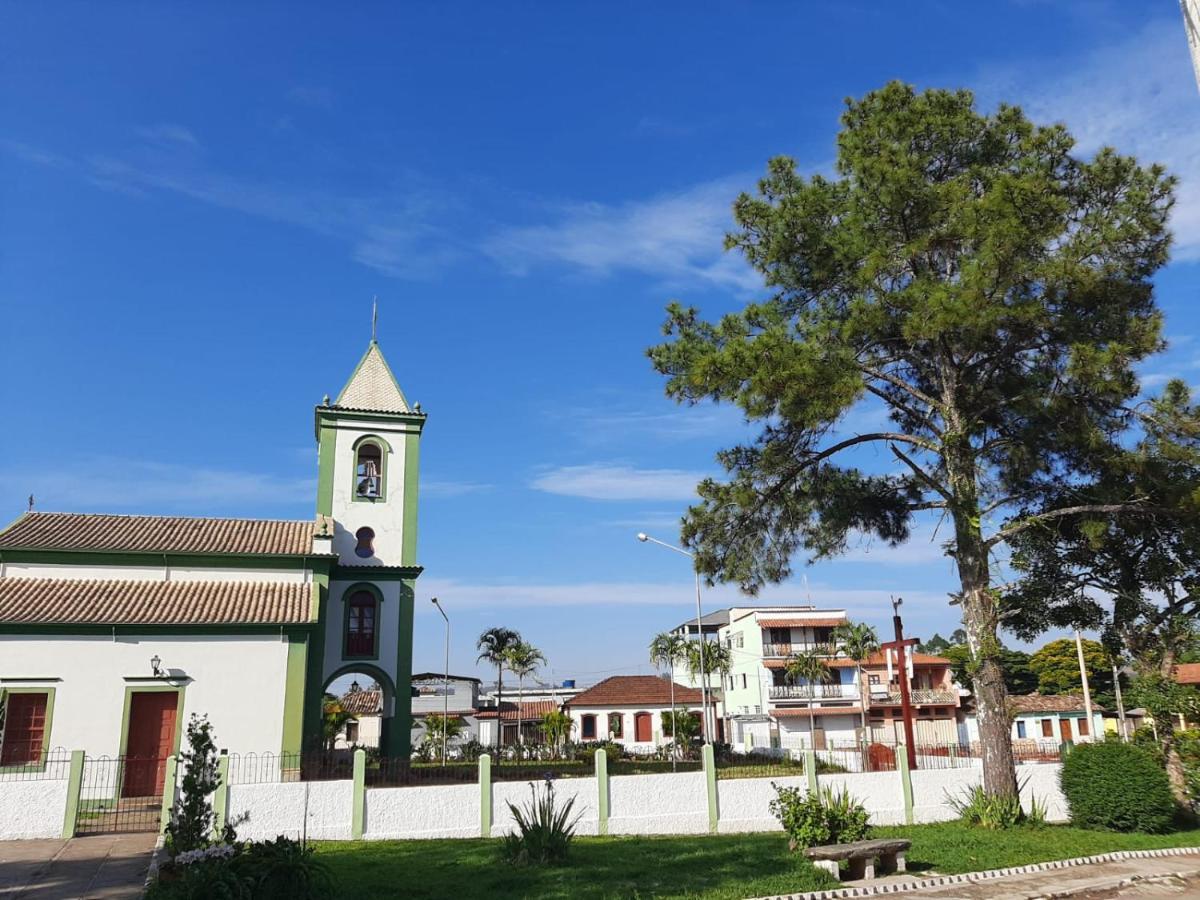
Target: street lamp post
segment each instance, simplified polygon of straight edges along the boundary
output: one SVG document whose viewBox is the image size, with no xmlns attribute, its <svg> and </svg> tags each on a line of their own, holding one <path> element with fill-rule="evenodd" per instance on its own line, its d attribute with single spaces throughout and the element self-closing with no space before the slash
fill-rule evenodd
<svg viewBox="0 0 1200 900">
<path fill-rule="evenodd" d="M 442 725 L 442 765 L 446 767 L 447 761 L 448 706 L 449 688 L 449 663 L 450 641 L 450 625 L 448 617 L 441 605 L 438 598 L 434 597 L 432 601 L 445 621 L 445 640 L 444 683 L 443 693 L 444 707 Z"/>
<path fill-rule="evenodd" d="M 701 600 L 701 576 L 697 569 L 695 575 L 696 597 L 696 620 L 699 643 L 699 655 L 702 701 L 702 720 L 704 724 L 704 739 L 707 744 L 712 744 L 711 730 L 715 728 L 715 713 L 711 729 L 709 719 L 709 699 L 710 695 L 708 674 L 705 659 L 705 641 L 702 623 Z M 637 539 L 642 543 L 650 542 L 686 556 L 694 562 L 695 558 L 694 554 L 682 548 L 667 543 L 643 533 L 637 533 Z"/>
</svg>

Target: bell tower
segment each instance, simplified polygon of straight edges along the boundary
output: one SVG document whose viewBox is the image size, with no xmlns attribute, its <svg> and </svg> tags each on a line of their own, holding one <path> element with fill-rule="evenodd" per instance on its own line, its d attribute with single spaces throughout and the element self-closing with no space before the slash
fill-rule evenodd
<svg viewBox="0 0 1200 900">
<path fill-rule="evenodd" d="M 352 672 L 376 679 L 383 692 L 381 750 L 388 755 L 407 754 L 410 743 L 414 583 L 421 571 L 416 555 L 419 445 L 426 416 L 406 399 L 374 337 L 334 402 L 327 397 L 314 413 L 318 447 L 317 532 L 316 551 L 335 555 L 326 586 L 320 585 L 323 648 L 310 659 L 309 692 L 319 727 L 319 700 L 330 681 Z"/>
</svg>

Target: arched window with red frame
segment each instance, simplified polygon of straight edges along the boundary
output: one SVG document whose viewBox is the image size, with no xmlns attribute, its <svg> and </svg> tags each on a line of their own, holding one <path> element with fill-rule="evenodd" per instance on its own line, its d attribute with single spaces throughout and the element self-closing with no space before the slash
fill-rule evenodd
<svg viewBox="0 0 1200 900">
<path fill-rule="evenodd" d="M 345 657 L 350 658 L 376 658 L 378 654 L 377 648 L 379 605 L 378 597 L 370 590 L 360 590 L 352 592 L 347 601 L 347 610 L 345 644 Z"/>
</svg>

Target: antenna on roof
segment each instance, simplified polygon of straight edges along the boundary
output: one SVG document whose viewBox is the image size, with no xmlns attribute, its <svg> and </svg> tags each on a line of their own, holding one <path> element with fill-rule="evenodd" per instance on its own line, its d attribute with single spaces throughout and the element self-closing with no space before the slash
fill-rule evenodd
<svg viewBox="0 0 1200 900">
<path fill-rule="evenodd" d="M 35 499 L 33 494 L 30 494 L 28 500 L 28 511 L 33 511 L 35 503 Z"/>
<path fill-rule="evenodd" d="M 377 296 L 373 296 L 372 325 L 372 335 L 371 339 L 372 343 L 376 343 L 377 337 Z"/>
</svg>

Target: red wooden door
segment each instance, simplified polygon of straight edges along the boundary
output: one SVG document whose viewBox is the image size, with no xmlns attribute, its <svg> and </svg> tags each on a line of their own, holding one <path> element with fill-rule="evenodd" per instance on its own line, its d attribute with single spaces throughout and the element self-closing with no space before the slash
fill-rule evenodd
<svg viewBox="0 0 1200 900">
<path fill-rule="evenodd" d="M 652 723 L 650 713 L 642 712 L 636 714 L 634 718 L 635 728 L 635 741 L 640 743 L 645 742 L 650 742 L 652 739 Z"/>
<path fill-rule="evenodd" d="M 171 753 L 175 730 L 177 707 L 177 694 L 172 691 L 162 692 L 135 692 L 131 698 L 126 747 L 125 773 L 122 791 L 124 797 L 162 796 L 166 759 Z"/>
<path fill-rule="evenodd" d="M 1072 741 L 1072 733 L 1070 720 L 1066 718 L 1060 718 L 1059 722 L 1061 739 L 1064 742 L 1068 742 Z"/>
</svg>

